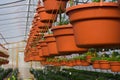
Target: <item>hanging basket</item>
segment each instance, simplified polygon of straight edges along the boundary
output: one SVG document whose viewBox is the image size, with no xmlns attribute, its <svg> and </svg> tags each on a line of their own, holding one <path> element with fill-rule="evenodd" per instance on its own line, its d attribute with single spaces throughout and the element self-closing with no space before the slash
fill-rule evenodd
<svg viewBox="0 0 120 80">
<path fill-rule="evenodd" d="M 88 50 L 84 48 L 78 48 L 75 44 L 73 32 L 72 25 L 68 24 L 70 25 L 64 25 L 60 26 L 52 27 L 52 30 L 56 40 L 58 51 L 59 53 L 64 54 L 78 53 L 82 53 Z"/>
<path fill-rule="evenodd" d="M 39 27 L 39 31 L 42 33 L 43 33 L 47 32 L 50 27 L 51 29 L 52 23 L 44 23 L 40 21 L 39 21 L 37 25 Z"/>
<path fill-rule="evenodd" d="M 40 17 L 40 21 L 42 22 L 46 22 L 51 23 L 55 22 L 57 18 L 57 14 L 53 14 L 47 13 L 44 7 L 40 6 L 39 9 L 38 13 Z"/>
<path fill-rule="evenodd" d="M 32 47 L 31 49 L 32 55 L 36 56 L 40 56 L 38 54 L 38 51 L 36 47 Z"/>
<path fill-rule="evenodd" d="M 39 41 L 42 51 L 44 57 L 50 56 L 49 55 L 47 44 L 45 40 L 41 40 Z"/>
<path fill-rule="evenodd" d="M 117 3 L 109 2 L 105 2 L 101 3 L 101 2 L 99 3 L 94 3 L 82 4 L 74 6 L 67 8 L 67 13 L 70 19 L 70 23 L 75 27 L 73 27 L 75 38 L 75 39 L 77 46 L 82 47 L 94 48 L 99 47 L 99 48 L 108 47 L 106 48 L 115 47 L 120 47 L 120 29 L 120 9 L 117 7 L 119 7 Z"/>
<path fill-rule="evenodd" d="M 32 62 L 33 61 L 44 61 L 45 59 L 45 58 L 38 56 L 33 56 Z"/>
<path fill-rule="evenodd" d="M 43 57 L 42 49 L 40 45 L 40 44 L 41 43 L 37 44 L 38 54 L 40 57 Z"/>
<path fill-rule="evenodd" d="M 66 5 L 68 0 L 43 0 L 46 12 L 51 13 L 59 13 L 60 9 L 62 11 L 60 12 L 65 12 L 66 8 Z"/>
<path fill-rule="evenodd" d="M 46 35 L 45 36 L 46 42 L 48 46 L 48 50 L 51 56 L 59 55 L 57 48 L 55 37 L 54 38 L 53 34 L 48 34 Z"/>
</svg>

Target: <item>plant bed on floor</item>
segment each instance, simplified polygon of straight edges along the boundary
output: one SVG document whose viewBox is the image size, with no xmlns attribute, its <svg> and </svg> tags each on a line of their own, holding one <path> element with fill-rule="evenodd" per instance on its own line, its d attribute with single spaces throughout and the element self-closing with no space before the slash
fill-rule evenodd
<svg viewBox="0 0 120 80">
<path fill-rule="evenodd" d="M 111 73 L 100 72 L 88 71 L 82 70 L 78 70 L 71 68 L 72 69 L 67 69 L 57 70 L 57 71 L 53 69 L 49 70 L 51 69 L 47 70 L 44 70 L 32 69 L 31 72 L 34 76 L 36 79 L 37 80 L 49 80 L 47 79 L 52 80 L 119 80 L 120 78 L 120 74 L 115 74 L 115 75 Z"/>
</svg>

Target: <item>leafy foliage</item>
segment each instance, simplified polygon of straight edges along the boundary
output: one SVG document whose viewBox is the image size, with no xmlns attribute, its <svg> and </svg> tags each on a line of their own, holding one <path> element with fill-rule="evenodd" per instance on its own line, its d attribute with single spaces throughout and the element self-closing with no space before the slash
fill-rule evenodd
<svg viewBox="0 0 120 80">
<path fill-rule="evenodd" d="M 119 80 L 120 78 L 120 74 L 116 74 L 114 75 L 111 73 L 100 72 L 88 71 L 82 70 L 78 70 L 71 68 L 67 69 L 62 69 L 61 71 L 57 71 L 57 72 L 51 70 L 47 70 L 46 72 L 43 70 L 35 70 L 34 68 L 34 72 L 33 75 L 35 76 L 36 80 Z"/>
<path fill-rule="evenodd" d="M 69 23 L 69 20 L 66 16 L 66 14 L 60 14 L 59 17 L 60 15 L 59 20 L 59 21 L 55 23 L 58 25 L 65 25 Z"/>
</svg>

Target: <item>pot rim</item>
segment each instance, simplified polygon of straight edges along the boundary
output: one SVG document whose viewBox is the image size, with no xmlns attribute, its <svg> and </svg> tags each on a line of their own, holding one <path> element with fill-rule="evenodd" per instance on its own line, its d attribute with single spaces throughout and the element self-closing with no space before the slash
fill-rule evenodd
<svg viewBox="0 0 120 80">
<path fill-rule="evenodd" d="M 54 26 L 50 29 L 53 31 L 54 30 L 67 28 L 72 28 L 72 25 L 70 24 L 66 24 L 68 25 L 62 25 Z"/>
<path fill-rule="evenodd" d="M 38 9 L 38 14 L 43 11 L 46 11 L 44 7 L 45 6 L 39 6 Z"/>
<path fill-rule="evenodd" d="M 44 40 L 40 40 L 39 43 L 46 43 L 46 41 Z"/>
<path fill-rule="evenodd" d="M 70 1 L 68 0 L 56 0 L 59 1 Z M 47 0 L 43 0 L 43 2 L 45 1 Z"/>
<path fill-rule="evenodd" d="M 51 34 L 45 34 L 44 38 L 45 36 L 45 38 L 48 37 L 54 37 L 53 33 Z"/>
<path fill-rule="evenodd" d="M 56 41 L 53 34 L 47 34 L 43 37 L 47 39 L 46 40 L 47 43 L 52 42 L 56 42 Z M 50 40 L 48 40 L 49 38 Z M 50 39 L 50 38 L 51 38 L 52 39 Z"/>
<path fill-rule="evenodd" d="M 67 14 L 71 11 L 81 9 L 87 8 L 98 7 L 108 7 L 109 6 L 114 7 L 118 7 L 119 6 L 118 3 L 109 2 L 105 2 L 101 3 L 102 2 L 97 3 L 95 2 L 91 2 L 93 3 L 81 4 L 75 6 L 69 7 L 66 9 L 66 14 Z"/>
</svg>

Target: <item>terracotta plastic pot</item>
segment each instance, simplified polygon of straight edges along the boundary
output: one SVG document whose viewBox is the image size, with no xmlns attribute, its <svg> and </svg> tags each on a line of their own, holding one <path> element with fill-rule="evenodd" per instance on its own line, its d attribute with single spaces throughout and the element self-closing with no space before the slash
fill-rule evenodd
<svg viewBox="0 0 120 80">
<path fill-rule="evenodd" d="M 39 27 L 37 26 L 35 26 L 32 28 L 31 35 L 35 35 L 36 37 L 36 34 L 39 34 Z"/>
<path fill-rule="evenodd" d="M 39 56 L 42 57 L 43 57 L 42 49 L 39 43 L 37 46 Z"/>
<path fill-rule="evenodd" d="M 80 60 L 76 60 L 76 63 L 78 66 L 82 65 L 81 61 Z"/>
<path fill-rule="evenodd" d="M 3 57 L 8 58 L 9 56 L 10 55 L 3 53 L 5 52 L 0 52 L 0 57 Z"/>
<path fill-rule="evenodd" d="M 84 66 L 89 66 L 91 64 L 85 60 L 81 60 L 81 65 Z"/>
<path fill-rule="evenodd" d="M 45 59 L 45 58 L 38 56 L 33 56 L 33 60 L 31 61 L 44 61 Z"/>
<path fill-rule="evenodd" d="M 30 55 L 29 57 L 29 61 L 33 61 L 33 56 Z"/>
<path fill-rule="evenodd" d="M 28 62 L 28 58 L 26 57 L 24 57 L 24 61 L 27 62 Z"/>
<path fill-rule="evenodd" d="M 93 62 L 93 68 L 96 69 L 100 69 L 100 65 L 98 60 L 97 60 Z"/>
<path fill-rule="evenodd" d="M 66 64 L 66 61 L 62 61 L 61 64 L 63 66 L 67 65 Z"/>
<path fill-rule="evenodd" d="M 66 8 L 66 5 L 68 0 L 43 0 L 45 9 L 46 9 L 46 12 L 51 13 L 59 13 L 60 8 L 62 13 L 63 12 L 64 12 Z"/>
<path fill-rule="evenodd" d="M 37 25 L 40 29 L 43 28 L 51 28 L 52 24 L 53 23 L 49 23 L 45 22 L 47 23 L 44 22 L 44 23 L 39 20 L 39 23 L 38 21 Z"/>
<path fill-rule="evenodd" d="M 52 56 L 59 55 L 57 48 L 55 37 L 54 38 L 53 34 L 46 34 L 45 36 L 46 42 L 48 46 L 48 50 L 50 55 L 52 55 L 50 56 L 54 55 Z"/>
<path fill-rule="evenodd" d="M 86 58 L 86 59 L 90 64 L 91 62 L 92 55 L 91 57 L 91 55 L 87 55 Z"/>
<path fill-rule="evenodd" d="M 47 32 L 50 27 L 51 29 L 52 23 L 44 23 L 40 21 L 39 21 L 37 25 L 38 25 L 39 29 L 40 32 L 43 33 Z"/>
<path fill-rule="evenodd" d="M 104 70 L 110 69 L 110 63 L 108 61 L 104 60 L 101 60 L 99 61 L 100 65 L 100 69 L 106 69 Z"/>
<path fill-rule="evenodd" d="M 75 60 L 73 60 L 69 61 L 74 65 L 72 66 L 76 66 L 77 65 Z"/>
<path fill-rule="evenodd" d="M 111 61 L 110 64 L 111 68 L 110 66 L 112 72 L 120 72 L 120 62 L 118 61 Z"/>
<path fill-rule="evenodd" d="M 47 13 L 44 7 L 40 6 L 39 9 L 38 13 L 40 17 L 40 21 L 43 22 L 47 22 L 51 23 L 55 22 L 57 18 L 57 14 L 53 14 Z"/>
<path fill-rule="evenodd" d="M 1 61 L 0 64 L 1 65 L 8 64 L 10 62 L 7 60 L 3 60 L 5 61 Z"/>
<path fill-rule="evenodd" d="M 34 56 L 38 56 L 38 52 L 36 47 L 32 47 L 31 50 L 32 55 Z"/>
<path fill-rule="evenodd" d="M 36 32 L 35 36 L 40 37 L 42 37 L 42 34 L 39 33 L 41 32 L 37 33 Z"/>
<path fill-rule="evenodd" d="M 70 25 L 64 25 L 60 26 L 52 27 L 52 30 L 56 40 L 58 51 L 59 53 L 64 54 L 78 53 L 82 53 L 88 50 L 84 48 L 78 48 L 75 43 L 74 39 L 73 28 L 72 30 L 72 25 L 68 24 Z"/>
<path fill-rule="evenodd" d="M 74 66 L 74 63 L 70 62 L 72 61 L 67 61 L 66 65 L 67 63 L 67 66 L 72 67 Z"/>
<path fill-rule="evenodd" d="M 77 46 L 82 47 L 90 47 L 88 48 L 99 47 L 101 48 L 106 47 L 120 47 L 120 34 L 119 36 L 120 30 L 120 10 L 117 3 L 109 2 L 105 2 L 103 3 L 94 3 L 82 4 L 74 6 L 67 8 L 67 13 L 69 17 L 70 21 L 70 23 L 75 27 L 73 27 L 75 38 L 75 39 Z"/>
<path fill-rule="evenodd" d="M 42 51 L 44 57 L 50 56 L 49 55 L 47 44 L 45 40 L 41 40 L 39 41 Z"/>
</svg>

